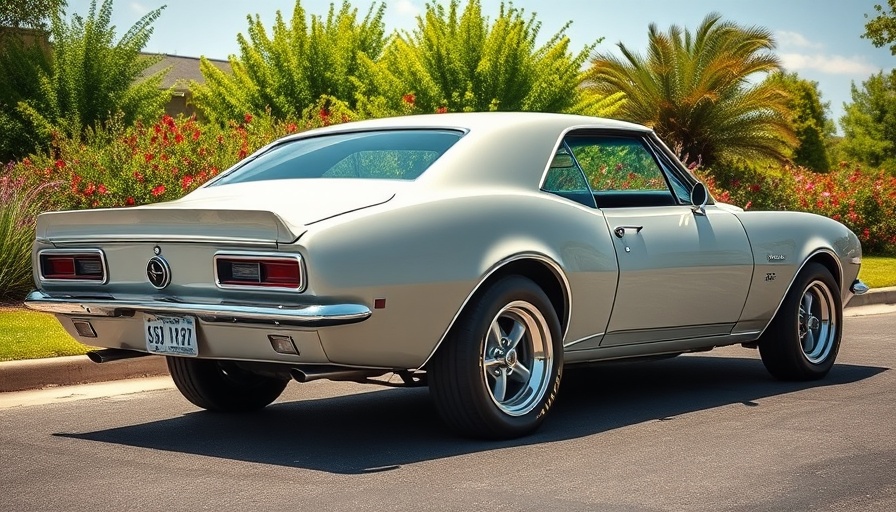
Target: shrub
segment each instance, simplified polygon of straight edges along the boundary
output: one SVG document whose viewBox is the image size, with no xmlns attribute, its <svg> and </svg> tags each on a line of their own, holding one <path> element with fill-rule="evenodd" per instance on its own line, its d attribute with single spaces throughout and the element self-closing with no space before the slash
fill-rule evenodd
<svg viewBox="0 0 896 512">
<path fill-rule="evenodd" d="M 176 199 L 189 192 L 261 147 L 278 138 L 302 130 L 347 121 L 351 118 L 331 102 L 308 109 L 306 119 L 291 121 L 276 120 L 268 113 L 256 116 L 245 114 L 241 122 L 230 122 L 224 127 L 214 124 L 202 124 L 194 118 L 163 116 L 153 124 L 125 127 L 119 117 L 100 128 L 87 131 L 85 135 L 77 137 L 58 136 L 54 141 L 55 154 L 34 155 L 15 164 L 12 169 L 13 174 L 32 186 L 48 182 L 58 183 L 49 193 L 48 207 L 54 209 L 74 209 L 130 206 Z"/>
<path fill-rule="evenodd" d="M 53 184 L 27 185 L 23 177 L 14 177 L 9 173 L 11 165 L 0 176 L 0 302 L 20 301 L 33 286 L 31 267 L 31 247 L 35 235 L 34 224 L 36 216 L 42 209 L 45 192 L 53 187 Z"/>
<path fill-rule="evenodd" d="M 855 232 L 861 242 L 866 253 L 877 254 L 896 254 L 896 178 L 884 171 L 866 171 L 857 166 L 842 162 L 835 171 L 825 174 L 817 174 L 803 168 L 786 167 L 764 171 L 753 169 L 730 169 L 700 174 L 718 200 L 738 205 L 746 209 L 806 211 L 830 217 L 841 222 Z"/>
</svg>

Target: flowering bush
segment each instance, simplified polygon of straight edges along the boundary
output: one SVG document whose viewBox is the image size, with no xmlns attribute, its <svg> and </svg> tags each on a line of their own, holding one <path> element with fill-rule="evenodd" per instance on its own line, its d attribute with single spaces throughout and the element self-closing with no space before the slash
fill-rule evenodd
<svg viewBox="0 0 896 512">
<path fill-rule="evenodd" d="M 49 182 L 57 183 L 48 206 L 55 209 L 72 209 L 131 206 L 175 199 L 187 193 L 271 141 L 297 131 L 351 120 L 337 109 L 318 106 L 310 110 L 305 120 L 285 121 L 274 120 L 268 113 L 257 115 L 246 113 L 240 123 L 230 122 L 226 127 L 201 123 L 193 118 L 164 116 L 152 125 L 137 124 L 128 128 L 115 121 L 100 129 L 89 131 L 83 138 L 57 137 L 54 141 L 52 154 L 34 155 L 15 164 L 11 172 L 33 186 Z"/>
<path fill-rule="evenodd" d="M 128 206 L 173 199 L 188 192 L 264 144 L 295 129 L 295 125 L 276 123 L 267 118 L 255 118 L 247 114 L 244 123 L 232 123 L 224 129 L 213 125 L 201 125 L 193 118 L 163 116 L 160 120 L 148 127 L 141 124 L 125 128 L 115 121 L 102 129 L 90 131 L 82 138 L 56 137 L 52 154 L 34 155 L 17 163 L 12 172 L 32 183 L 55 182 L 60 184 L 52 195 L 50 203 L 53 208 L 64 209 Z"/>
<path fill-rule="evenodd" d="M 749 209 L 806 211 L 830 217 L 843 223 L 858 235 L 866 253 L 885 254 L 896 254 L 896 177 L 883 171 L 869 172 L 842 162 L 838 168 L 827 174 L 817 174 L 803 168 L 785 167 L 778 170 L 762 171 L 743 169 L 698 173 L 712 191 L 716 199 Z"/>
</svg>

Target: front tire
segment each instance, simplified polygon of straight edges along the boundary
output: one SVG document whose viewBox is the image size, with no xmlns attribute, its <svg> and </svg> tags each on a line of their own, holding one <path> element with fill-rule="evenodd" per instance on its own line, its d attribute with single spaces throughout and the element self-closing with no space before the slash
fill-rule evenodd
<svg viewBox="0 0 896 512">
<path fill-rule="evenodd" d="M 543 290 L 530 280 L 519 276 L 509 276 L 498 281 L 467 307 L 428 366 L 430 392 L 440 415 L 449 426 L 461 434 L 473 437 L 500 439 L 514 438 L 530 433 L 538 428 L 555 400 L 562 374 L 562 345 L 560 324 L 556 312 Z"/>
<path fill-rule="evenodd" d="M 759 341 L 759 352 L 766 368 L 776 379 L 802 381 L 824 378 L 831 369 L 838 353 L 841 338 L 842 306 L 837 283 L 827 268 L 820 264 L 812 262 L 806 265 L 793 283 L 775 317 Z"/>
<path fill-rule="evenodd" d="M 245 371 L 232 362 L 206 359 L 198 359 L 167 356 L 167 364 L 173 381 L 184 397 L 196 406 L 212 411 L 225 412 L 246 412 L 261 409 L 274 401 L 286 387 L 288 380 L 260 375 Z"/>
</svg>

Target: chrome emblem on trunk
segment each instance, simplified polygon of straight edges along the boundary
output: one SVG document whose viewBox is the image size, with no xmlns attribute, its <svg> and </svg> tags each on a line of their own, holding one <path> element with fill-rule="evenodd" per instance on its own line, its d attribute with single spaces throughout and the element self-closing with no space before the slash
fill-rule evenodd
<svg viewBox="0 0 896 512">
<path fill-rule="evenodd" d="M 146 274 L 150 283 L 157 289 L 162 289 L 170 284 L 171 278 L 171 270 L 166 260 L 159 256 L 155 256 L 149 260 L 146 270 Z"/>
</svg>

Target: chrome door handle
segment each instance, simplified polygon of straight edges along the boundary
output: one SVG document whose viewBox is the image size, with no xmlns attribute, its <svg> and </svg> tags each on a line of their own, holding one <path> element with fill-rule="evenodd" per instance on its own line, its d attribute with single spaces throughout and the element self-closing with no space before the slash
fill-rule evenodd
<svg viewBox="0 0 896 512">
<path fill-rule="evenodd" d="M 639 233 L 643 228 L 643 226 L 626 225 L 628 226 L 619 226 L 614 229 L 614 234 L 619 238 L 623 238 L 627 230 L 632 230 L 636 232 L 634 233 Z"/>
</svg>

